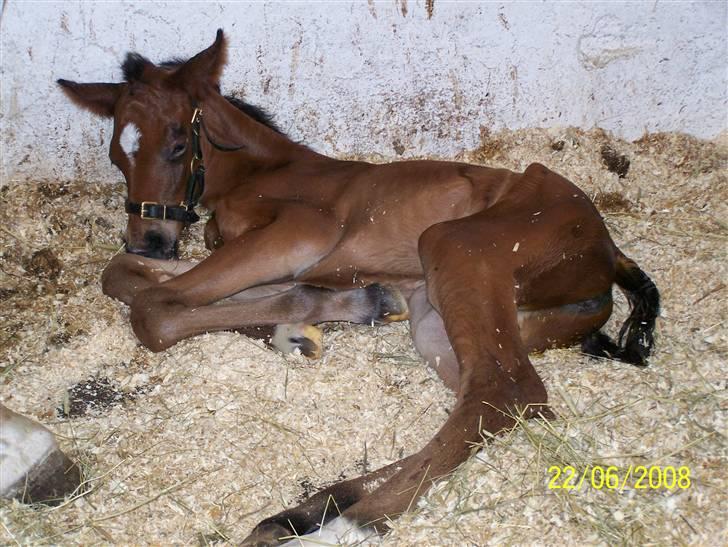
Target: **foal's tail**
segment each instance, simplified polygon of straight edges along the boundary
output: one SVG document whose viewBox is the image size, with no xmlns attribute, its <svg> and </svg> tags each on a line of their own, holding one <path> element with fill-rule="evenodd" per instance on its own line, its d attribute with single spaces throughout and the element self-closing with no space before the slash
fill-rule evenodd
<svg viewBox="0 0 728 547">
<path fill-rule="evenodd" d="M 641 366 L 647 366 L 646 359 L 650 353 L 654 343 L 653 333 L 656 319 L 660 308 L 660 295 L 653 281 L 634 262 L 617 250 L 616 277 L 615 282 L 623 291 L 627 297 L 631 307 L 631 313 L 621 328 L 617 343 L 613 342 L 608 336 L 598 331 L 586 337 L 582 343 L 582 352 L 599 357 L 606 357 Z"/>
</svg>

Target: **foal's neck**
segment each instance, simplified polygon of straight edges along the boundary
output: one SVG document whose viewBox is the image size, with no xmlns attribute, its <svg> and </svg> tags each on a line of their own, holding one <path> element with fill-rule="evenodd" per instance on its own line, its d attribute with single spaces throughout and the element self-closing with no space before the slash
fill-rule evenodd
<svg viewBox="0 0 728 547">
<path fill-rule="evenodd" d="M 213 154 L 221 150 L 206 150 L 205 145 L 212 148 L 210 140 L 224 148 L 235 149 L 235 154 L 245 154 L 257 162 L 274 163 L 282 161 L 289 161 L 298 155 L 304 154 L 308 149 L 291 141 L 291 140 L 240 110 L 219 94 L 215 93 L 206 98 L 200 104 L 203 114 L 203 122 L 206 132 L 203 131 L 202 139 L 203 151 Z"/>
<path fill-rule="evenodd" d="M 259 122 L 237 108 L 218 93 L 212 93 L 199 104 L 202 111 L 202 122 L 200 142 L 206 170 L 206 189 L 202 200 L 204 205 L 212 209 L 219 198 L 232 188 L 244 183 L 254 173 L 273 170 L 296 161 L 319 156 L 304 146 L 295 143 L 283 135 Z"/>
</svg>

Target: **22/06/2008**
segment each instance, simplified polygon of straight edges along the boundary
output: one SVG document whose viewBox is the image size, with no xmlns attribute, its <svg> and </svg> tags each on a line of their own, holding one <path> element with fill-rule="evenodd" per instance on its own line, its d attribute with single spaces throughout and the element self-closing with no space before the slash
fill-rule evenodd
<svg viewBox="0 0 728 547">
<path fill-rule="evenodd" d="M 669 490 L 676 488 L 685 489 L 691 487 L 690 468 L 686 466 L 677 467 L 671 466 L 636 466 L 630 465 L 626 473 L 615 466 L 592 466 L 586 467 L 581 474 L 572 466 L 550 466 L 547 473 L 554 474 L 548 484 L 548 489 L 581 490 L 587 476 L 589 476 L 588 484 L 595 489 L 623 490 L 627 486 L 638 490 L 663 488 Z M 629 482 L 631 477 L 634 482 Z M 578 476 L 578 482 L 574 482 Z"/>
</svg>

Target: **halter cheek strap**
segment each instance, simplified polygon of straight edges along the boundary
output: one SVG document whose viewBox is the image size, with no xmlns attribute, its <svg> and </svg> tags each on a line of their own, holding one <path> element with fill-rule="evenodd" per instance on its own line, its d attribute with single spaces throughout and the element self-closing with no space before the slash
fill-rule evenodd
<svg viewBox="0 0 728 547">
<path fill-rule="evenodd" d="M 202 154 L 200 144 L 200 128 L 202 116 L 202 111 L 196 107 L 191 121 L 192 129 L 192 145 L 193 155 L 190 165 L 190 174 L 188 178 L 185 194 L 185 199 L 177 205 L 168 205 L 150 201 L 144 201 L 140 203 L 132 202 L 127 199 L 125 205 L 125 209 L 128 214 L 138 215 L 145 220 L 169 220 L 193 224 L 201 219 L 194 209 L 204 191 L 204 176 L 205 170 L 202 160 Z"/>
</svg>

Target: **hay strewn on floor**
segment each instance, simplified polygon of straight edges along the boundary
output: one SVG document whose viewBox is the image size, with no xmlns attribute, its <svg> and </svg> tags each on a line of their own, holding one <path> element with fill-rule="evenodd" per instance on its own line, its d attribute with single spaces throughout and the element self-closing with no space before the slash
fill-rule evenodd
<svg viewBox="0 0 728 547">
<path fill-rule="evenodd" d="M 99 274 L 118 247 L 124 223 L 122 186 L 88 182 L 60 185 L 30 181 L 5 181 L 0 189 L 0 324 L 2 403 L 48 424 L 60 437 L 63 449 L 85 467 L 91 491 L 57 508 L 31 508 L 0 501 L 0 539 L 8 544 L 185 543 L 239 542 L 258 521 L 327 484 L 383 465 L 420 448 L 444 421 L 454 398 L 415 354 L 404 323 L 378 329 L 337 323 L 326 328 L 324 358 L 318 362 L 275 354 L 258 343 L 233 333 L 210 334 L 183 342 L 158 355 L 139 347 L 128 325 L 128 309 L 100 294 Z M 726 316 L 728 186 L 726 137 L 708 143 L 677 134 L 648 135 L 631 144 L 599 131 L 566 130 L 516 131 L 484 136 L 482 147 L 461 159 L 520 170 L 537 160 L 575 181 L 596 199 L 617 244 L 652 276 L 662 293 L 663 313 L 658 325 L 657 351 L 647 369 L 583 357 L 576 349 L 550 351 L 532 359 L 546 382 L 558 420 L 545 427 L 534 421 L 490 443 L 448 480 L 437 484 L 414 512 L 394 521 L 385 545 L 618 544 L 726 544 L 726 395 L 728 339 Z M 551 465 L 573 465 L 580 473 L 590 465 L 617 466 L 622 477 L 630 465 L 690 466 L 692 485 L 686 490 L 548 490 Z M 188 254 L 201 255 L 201 230 L 198 225 L 183 246 Z M 630 164 L 624 179 L 607 169 L 603 155 L 624 172 L 623 154 Z M 627 315 L 624 300 L 620 298 L 611 334 Z M 69 387 L 82 383 L 89 401 L 74 401 L 80 392 Z"/>
</svg>

